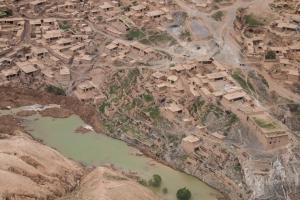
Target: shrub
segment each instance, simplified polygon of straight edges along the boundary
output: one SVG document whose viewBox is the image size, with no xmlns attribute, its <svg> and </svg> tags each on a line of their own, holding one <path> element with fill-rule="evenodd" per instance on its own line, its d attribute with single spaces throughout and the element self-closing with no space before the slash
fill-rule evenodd
<svg viewBox="0 0 300 200">
<path fill-rule="evenodd" d="M 142 95 L 144 96 L 143 97 L 146 102 L 151 102 L 155 99 L 154 98 L 151 94 L 147 93 L 146 93 Z"/>
<path fill-rule="evenodd" d="M 254 27 L 263 25 L 264 24 L 257 19 L 251 14 L 249 15 L 245 15 L 244 18 L 246 25 Z"/>
<path fill-rule="evenodd" d="M 152 119 L 158 119 L 160 116 L 160 111 L 159 107 L 155 106 L 148 108 L 147 111 Z"/>
<path fill-rule="evenodd" d="M 0 18 L 2 18 L 12 16 L 13 12 L 11 11 L 13 10 L 8 9 L 0 11 Z"/>
<path fill-rule="evenodd" d="M 215 12 L 212 16 L 212 18 L 216 20 L 217 21 L 222 21 L 222 19 L 224 15 L 225 14 L 221 11 L 219 11 Z"/>
<path fill-rule="evenodd" d="M 267 51 L 266 56 L 265 54 L 265 59 L 269 60 L 273 60 L 276 59 L 276 53 L 273 51 Z"/>
<path fill-rule="evenodd" d="M 160 187 L 161 185 L 162 180 L 160 175 L 156 174 L 155 174 L 151 177 L 153 178 L 149 180 L 149 185 L 153 187 Z"/>
<path fill-rule="evenodd" d="M 190 200 L 191 196 L 191 192 L 186 188 L 185 187 L 180 189 L 179 189 L 176 194 L 177 199 L 180 200 Z"/>
<path fill-rule="evenodd" d="M 65 96 L 66 94 L 64 90 L 63 88 L 62 90 L 62 88 L 51 85 L 49 85 L 46 87 L 46 91 L 49 93 L 51 93 L 57 95 Z"/>
</svg>

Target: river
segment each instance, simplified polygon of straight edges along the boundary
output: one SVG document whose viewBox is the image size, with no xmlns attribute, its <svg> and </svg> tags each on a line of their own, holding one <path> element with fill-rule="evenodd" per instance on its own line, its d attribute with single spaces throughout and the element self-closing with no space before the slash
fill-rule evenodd
<svg viewBox="0 0 300 200">
<path fill-rule="evenodd" d="M 162 186 L 158 189 L 150 188 L 165 200 L 176 200 L 176 190 L 183 187 L 189 188 L 192 193 L 192 200 L 215 200 L 222 195 L 218 192 L 196 178 L 172 169 L 153 160 L 144 156 L 137 155 L 138 150 L 132 147 L 128 146 L 125 142 L 108 137 L 103 134 L 97 134 L 91 131 L 85 134 L 77 133 L 75 131 L 78 127 L 86 125 L 78 116 L 73 115 L 67 118 L 61 118 L 43 117 L 38 115 L 28 117 L 24 117 L 24 124 L 27 131 L 34 137 L 41 140 L 47 145 L 54 148 L 67 157 L 90 166 L 97 166 L 107 164 L 112 164 L 116 167 L 126 171 L 137 172 L 139 176 L 147 180 L 150 179 L 153 174 L 159 174 L 162 178 Z M 168 188 L 168 193 L 166 194 L 162 193 L 162 188 Z M 2 113 L 0 114 L 8 114 L 8 112 Z"/>
</svg>

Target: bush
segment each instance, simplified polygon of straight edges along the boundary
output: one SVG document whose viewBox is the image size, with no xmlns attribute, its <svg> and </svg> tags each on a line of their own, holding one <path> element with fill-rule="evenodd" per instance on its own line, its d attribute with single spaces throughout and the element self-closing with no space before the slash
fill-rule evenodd
<svg viewBox="0 0 300 200">
<path fill-rule="evenodd" d="M 276 59 L 276 53 L 273 51 L 267 51 L 266 56 L 265 54 L 265 59 L 269 60 L 273 60 Z"/>
<path fill-rule="evenodd" d="M 151 94 L 147 93 L 146 93 L 142 95 L 144 96 L 143 97 L 146 102 L 151 102 L 155 99 L 154 98 Z"/>
<path fill-rule="evenodd" d="M 144 186 L 148 186 L 147 181 L 144 179 L 140 179 L 139 178 L 138 183 Z"/>
<path fill-rule="evenodd" d="M 13 10 L 8 9 L 0 11 L 0 18 L 8 17 L 12 16 L 13 12 L 11 11 Z"/>
<path fill-rule="evenodd" d="M 219 11 L 215 12 L 212 16 L 212 18 L 216 20 L 217 21 L 222 21 L 222 19 L 224 15 L 225 14 L 221 11 Z"/>
<path fill-rule="evenodd" d="M 176 194 L 177 199 L 180 200 L 190 200 L 191 196 L 191 192 L 186 188 L 182 188 L 178 190 Z"/>
<path fill-rule="evenodd" d="M 160 175 L 156 174 L 155 174 L 151 177 L 153 178 L 149 180 L 149 185 L 153 187 L 160 187 L 161 185 L 162 180 Z"/>
<path fill-rule="evenodd" d="M 49 93 L 51 93 L 57 95 L 66 96 L 66 94 L 64 90 L 63 88 L 62 90 L 62 88 L 51 85 L 49 85 L 46 87 L 46 91 Z"/>
<path fill-rule="evenodd" d="M 63 29 L 61 30 L 66 31 L 70 29 L 71 27 L 71 26 L 68 21 L 64 21 L 59 24 L 60 29 Z"/>
</svg>

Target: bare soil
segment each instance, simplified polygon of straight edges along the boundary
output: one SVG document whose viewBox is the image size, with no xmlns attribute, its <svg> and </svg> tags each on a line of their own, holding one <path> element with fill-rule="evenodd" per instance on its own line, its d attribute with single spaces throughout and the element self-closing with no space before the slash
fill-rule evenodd
<svg viewBox="0 0 300 200">
<path fill-rule="evenodd" d="M 0 87 L 0 94 L 1 98 L 0 103 L 0 109 L 4 109 L 9 106 L 14 107 L 26 106 L 34 104 L 39 104 L 43 105 L 52 104 L 56 104 L 60 105 L 63 109 L 57 110 L 59 109 L 48 109 L 40 113 L 48 116 L 65 117 L 73 113 L 81 117 L 83 121 L 92 126 L 96 132 L 102 132 L 103 128 L 100 122 L 102 117 L 96 112 L 96 108 L 91 105 L 84 105 L 79 101 L 73 97 L 65 96 L 61 96 L 55 95 L 42 91 L 38 91 L 26 88 L 8 87 Z"/>
</svg>

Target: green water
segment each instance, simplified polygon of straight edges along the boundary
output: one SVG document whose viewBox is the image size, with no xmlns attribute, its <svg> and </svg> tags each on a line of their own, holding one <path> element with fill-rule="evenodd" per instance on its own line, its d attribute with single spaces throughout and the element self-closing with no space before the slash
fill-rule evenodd
<svg viewBox="0 0 300 200">
<path fill-rule="evenodd" d="M 44 141 L 44 143 L 56 149 L 66 156 L 74 160 L 90 165 L 114 164 L 115 166 L 124 170 L 137 172 L 142 177 L 148 180 L 153 174 L 159 174 L 162 178 L 162 185 L 160 189 L 152 189 L 164 199 L 171 200 L 176 200 L 176 192 L 178 188 L 186 187 L 190 189 L 192 193 L 193 200 L 216 200 L 216 196 L 221 196 L 218 192 L 197 179 L 193 177 L 177 171 L 158 163 L 151 159 L 142 156 L 138 156 L 134 153 L 137 149 L 130 147 L 124 142 L 110 138 L 102 134 L 91 133 L 85 134 L 75 133 L 75 129 L 84 124 L 84 123 L 78 116 L 72 116 L 68 118 L 60 119 L 56 119 L 48 117 L 35 116 L 27 117 L 24 123 L 33 136 Z M 168 190 L 168 194 L 163 194 L 161 191 L 165 186 Z"/>
</svg>

